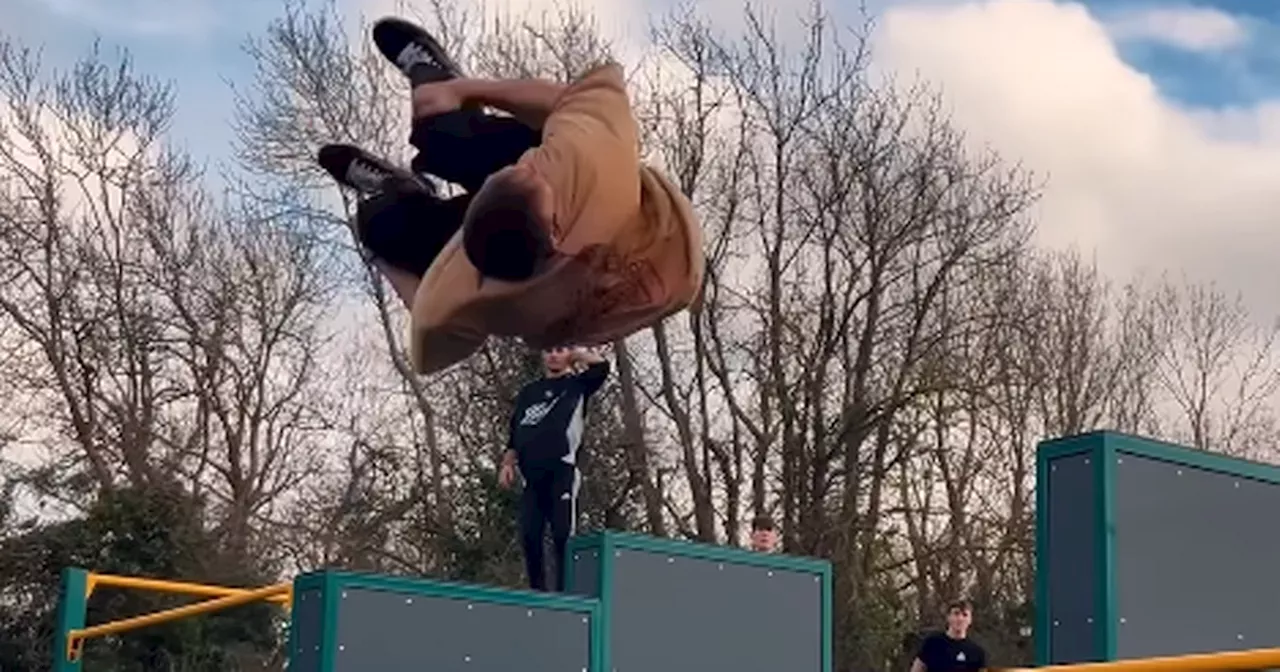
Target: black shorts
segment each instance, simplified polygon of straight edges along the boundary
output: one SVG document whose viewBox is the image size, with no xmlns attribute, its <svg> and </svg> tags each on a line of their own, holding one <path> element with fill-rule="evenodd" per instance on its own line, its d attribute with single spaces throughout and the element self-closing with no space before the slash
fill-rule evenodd
<svg viewBox="0 0 1280 672">
<path fill-rule="evenodd" d="M 409 143 L 419 151 L 411 163 L 415 172 L 434 176 L 462 187 L 464 193 L 447 199 L 421 192 L 409 194 L 394 192 L 377 195 L 361 202 L 357 209 L 358 228 L 361 232 L 361 242 L 373 255 L 420 278 L 438 254 L 459 229 L 472 196 L 494 172 L 517 162 L 523 154 L 541 142 L 540 132 L 512 118 L 472 111 L 458 111 L 415 122 Z"/>
</svg>

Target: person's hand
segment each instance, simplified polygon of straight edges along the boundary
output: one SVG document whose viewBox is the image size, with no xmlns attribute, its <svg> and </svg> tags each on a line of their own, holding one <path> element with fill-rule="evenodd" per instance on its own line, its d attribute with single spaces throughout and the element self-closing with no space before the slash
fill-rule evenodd
<svg viewBox="0 0 1280 672">
<path fill-rule="evenodd" d="M 603 354 L 599 350 L 590 348 L 578 347 L 572 351 L 572 357 L 576 362 L 584 365 L 588 365 L 600 362 L 604 360 Z"/>
<path fill-rule="evenodd" d="M 515 466 L 505 461 L 501 466 L 499 472 L 499 484 L 503 489 L 507 489 L 511 488 L 515 481 Z"/>
<path fill-rule="evenodd" d="M 413 115 L 415 119 L 437 116 L 462 109 L 464 101 L 458 89 L 454 84 L 455 80 L 443 81 L 420 85 L 412 90 L 412 103 Z"/>
</svg>

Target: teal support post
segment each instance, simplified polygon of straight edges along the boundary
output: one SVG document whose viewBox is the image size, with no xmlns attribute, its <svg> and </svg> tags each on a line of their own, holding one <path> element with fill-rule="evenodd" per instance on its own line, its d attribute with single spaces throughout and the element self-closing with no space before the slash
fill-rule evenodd
<svg viewBox="0 0 1280 672">
<path fill-rule="evenodd" d="M 88 594 L 88 571 L 78 568 L 65 568 L 62 573 L 60 596 L 56 617 L 56 630 L 54 638 L 52 655 L 53 659 L 52 672 L 81 672 L 82 668 L 79 645 L 74 656 L 70 656 L 69 635 L 70 631 L 84 628 L 85 624 Z"/>
<path fill-rule="evenodd" d="M 1276 647 L 1280 642 L 1274 623 L 1274 611 L 1280 592 L 1274 579 L 1280 560 L 1280 545 L 1268 534 L 1280 505 L 1280 467 L 1105 429 L 1041 442 L 1037 450 L 1035 588 L 1036 666 L 1075 664 Z M 1175 610 L 1166 600 L 1177 594 Z"/>
</svg>

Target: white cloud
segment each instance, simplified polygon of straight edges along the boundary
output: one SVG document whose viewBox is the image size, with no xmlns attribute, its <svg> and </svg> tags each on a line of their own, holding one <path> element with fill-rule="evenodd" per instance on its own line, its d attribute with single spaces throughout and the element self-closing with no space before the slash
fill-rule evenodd
<svg viewBox="0 0 1280 672">
<path fill-rule="evenodd" d="M 1109 30 L 1116 39 L 1158 42 L 1186 50 L 1200 52 L 1219 51 L 1240 46 L 1248 40 L 1249 35 L 1246 25 L 1235 17 L 1214 8 L 1200 7 L 1155 7 L 1137 10 L 1131 10 L 1118 13 L 1107 20 Z"/>
<path fill-rule="evenodd" d="M 1045 198 L 1037 209 L 1042 241 L 1052 246 L 1075 245 L 1094 251 L 1106 269 L 1120 276 L 1137 269 L 1178 270 L 1248 292 L 1257 308 L 1274 311 L 1269 295 L 1277 283 L 1273 250 L 1280 248 L 1280 230 L 1273 225 L 1280 198 L 1275 186 L 1280 164 L 1280 106 L 1272 104 L 1223 112 L 1186 111 L 1161 98 L 1151 79 L 1122 62 L 1103 24 L 1079 5 L 1037 0 L 997 0 L 952 6 L 896 8 L 885 14 L 877 44 L 880 66 L 915 74 L 941 85 L 958 123 L 977 142 L 985 142 L 1049 179 Z"/>
</svg>

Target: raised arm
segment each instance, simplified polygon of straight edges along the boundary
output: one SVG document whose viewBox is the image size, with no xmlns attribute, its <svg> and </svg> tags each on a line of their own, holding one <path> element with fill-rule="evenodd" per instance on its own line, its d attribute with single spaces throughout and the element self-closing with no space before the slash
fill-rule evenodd
<svg viewBox="0 0 1280 672">
<path fill-rule="evenodd" d="M 596 351 L 584 349 L 575 349 L 573 356 L 574 364 L 585 364 L 586 368 L 576 376 L 584 388 L 584 393 L 588 395 L 595 393 L 607 379 L 611 371 L 611 367 L 606 359 Z"/>
<path fill-rule="evenodd" d="M 478 104 L 496 108 L 507 112 L 523 123 L 535 129 L 540 129 L 566 89 L 565 85 L 546 80 L 533 79 L 509 80 L 458 79 L 449 82 L 463 105 Z"/>
<path fill-rule="evenodd" d="M 487 106 L 506 111 L 523 123 L 538 130 L 553 131 L 545 128 L 553 112 L 569 118 L 567 131 L 580 133 L 584 124 L 604 129 L 631 148 L 639 143 L 621 66 L 611 62 L 596 66 L 568 85 L 540 79 L 499 80 L 462 78 L 420 85 L 413 92 L 414 116 L 430 116 L 461 108 Z"/>
<path fill-rule="evenodd" d="M 582 348 L 578 348 L 573 351 L 573 357 L 576 362 L 590 366 L 594 364 L 602 363 L 606 362 L 605 358 L 598 352 L 592 349 Z"/>
</svg>

